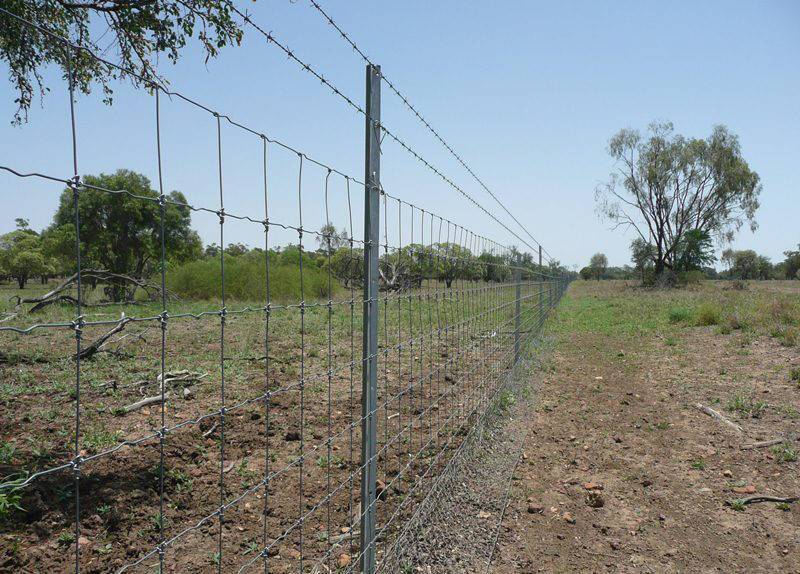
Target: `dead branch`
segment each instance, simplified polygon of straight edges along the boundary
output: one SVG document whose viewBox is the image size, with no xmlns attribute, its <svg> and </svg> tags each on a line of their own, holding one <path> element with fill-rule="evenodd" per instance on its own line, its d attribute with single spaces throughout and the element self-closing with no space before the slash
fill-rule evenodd
<svg viewBox="0 0 800 574">
<path fill-rule="evenodd" d="M 209 429 L 202 434 L 203 438 L 209 438 L 216 430 L 219 424 L 215 422 Z"/>
<path fill-rule="evenodd" d="M 748 450 L 768 447 L 780 444 L 786 441 L 784 438 L 777 438 L 779 439 L 774 439 L 746 444 L 740 446 L 740 450 Z"/>
<path fill-rule="evenodd" d="M 170 395 L 166 394 L 163 396 L 156 396 L 148 397 L 124 407 L 123 408 L 124 413 L 127 414 L 152 404 L 158 404 L 165 400 Z"/>
<path fill-rule="evenodd" d="M 763 502 L 770 502 L 791 504 L 800 500 L 800 496 L 786 497 L 780 497 L 761 495 L 757 495 L 740 499 L 736 499 L 735 503 L 746 504 L 751 504 Z M 724 502 L 731 507 L 735 502 L 733 500 Z"/>
<path fill-rule="evenodd" d="M 82 280 L 91 279 L 104 283 L 128 284 L 145 291 L 151 300 L 156 300 L 161 293 L 161 287 L 150 283 L 142 279 L 101 269 L 89 269 L 81 271 L 80 277 Z M 49 305 L 61 302 L 67 302 L 73 304 L 78 303 L 74 296 L 62 294 L 63 292 L 77 285 L 78 272 L 65 279 L 55 288 L 41 296 L 22 299 L 22 303 L 35 304 L 28 312 L 36 312 Z M 103 306 L 110 303 L 106 302 L 87 305 L 88 306 Z M 167 290 L 167 295 L 173 299 L 178 298 L 172 293 Z M 136 301 L 125 301 L 126 304 L 134 304 Z"/>
<path fill-rule="evenodd" d="M 742 427 L 728 419 L 717 411 L 709 407 L 703 405 L 699 403 L 694 406 L 702 412 L 716 419 L 737 432 L 742 433 Z"/>
<path fill-rule="evenodd" d="M 106 342 L 117 333 L 123 330 L 127 324 L 132 320 L 126 317 L 120 320 L 115 327 L 97 339 L 91 344 L 80 351 L 76 356 L 77 358 L 84 359 L 88 359 L 95 355 Z"/>
</svg>

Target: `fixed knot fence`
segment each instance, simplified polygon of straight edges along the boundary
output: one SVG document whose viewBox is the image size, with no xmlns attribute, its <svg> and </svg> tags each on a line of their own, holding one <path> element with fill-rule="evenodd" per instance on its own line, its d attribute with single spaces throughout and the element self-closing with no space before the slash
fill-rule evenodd
<svg viewBox="0 0 800 574">
<path fill-rule="evenodd" d="M 381 145 L 387 130 L 380 120 L 381 71 L 370 62 L 366 68 L 364 177 L 353 177 L 185 95 L 151 83 L 138 93 L 149 101 L 154 182 L 125 170 L 103 177 L 81 175 L 82 124 L 70 61 L 100 57 L 2 8 L 5 21 L 49 37 L 67 63 L 69 173 L 45 173 L 0 165 L 9 180 L 34 182 L 38 193 L 59 197 L 55 266 L 45 287 L 14 290 L 2 317 L 0 507 L 7 546 L 3 568 L 19 571 L 132 572 L 378 572 L 390 563 L 402 534 L 460 448 L 468 432 L 486 412 L 567 287 L 568 278 L 537 258 L 492 240 L 389 192 L 381 182 Z M 177 106 L 190 110 L 208 138 L 205 185 L 216 193 L 216 204 L 200 205 L 193 194 L 170 192 L 170 177 L 182 168 L 171 163 L 165 140 L 180 145 L 189 135 L 172 130 L 164 115 Z M 190 221 L 205 229 L 217 228 L 213 243 L 188 255 L 193 239 Z M 257 186 L 229 182 L 243 169 L 256 174 Z M 241 237 L 260 239 L 253 247 L 236 241 Z"/>
</svg>

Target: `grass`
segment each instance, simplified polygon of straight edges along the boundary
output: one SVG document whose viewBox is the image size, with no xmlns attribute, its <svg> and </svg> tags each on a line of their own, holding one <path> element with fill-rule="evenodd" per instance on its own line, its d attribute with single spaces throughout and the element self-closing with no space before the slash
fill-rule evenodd
<svg viewBox="0 0 800 574">
<path fill-rule="evenodd" d="M 691 468 L 695 469 L 696 470 L 704 470 L 706 467 L 706 462 L 702 459 L 697 459 L 691 463 Z"/>
<path fill-rule="evenodd" d="M 737 392 L 730 400 L 727 405 L 728 410 L 746 418 L 760 418 L 763 413 L 767 410 L 768 405 L 765 401 L 755 400 L 751 397 Z"/>
<path fill-rule="evenodd" d="M 709 326 L 718 325 L 721 320 L 721 310 L 713 303 L 702 303 L 696 313 L 696 324 L 699 326 Z"/>
<path fill-rule="evenodd" d="M 798 453 L 796 449 L 789 444 L 783 443 L 772 448 L 771 451 L 778 463 L 785 463 L 796 462 L 798 459 Z"/>
<path fill-rule="evenodd" d="M 668 315 L 668 319 L 670 324 L 677 324 L 687 322 L 691 319 L 692 314 L 690 310 L 684 307 L 675 307 L 670 309 Z"/>
</svg>

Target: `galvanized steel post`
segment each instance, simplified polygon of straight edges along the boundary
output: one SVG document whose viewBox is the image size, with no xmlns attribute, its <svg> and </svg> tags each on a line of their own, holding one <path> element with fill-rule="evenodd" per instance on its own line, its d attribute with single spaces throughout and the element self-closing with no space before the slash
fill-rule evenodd
<svg viewBox="0 0 800 574">
<path fill-rule="evenodd" d="M 377 418 L 378 320 L 379 316 L 378 303 L 379 292 L 378 271 L 379 260 L 380 172 L 380 93 L 381 79 L 379 66 L 366 65 L 366 117 L 364 255 L 365 274 L 363 316 L 362 427 L 362 470 L 360 536 L 360 565 L 362 574 L 374 574 L 376 566 L 375 535 L 377 465 L 376 460 Z"/>
</svg>

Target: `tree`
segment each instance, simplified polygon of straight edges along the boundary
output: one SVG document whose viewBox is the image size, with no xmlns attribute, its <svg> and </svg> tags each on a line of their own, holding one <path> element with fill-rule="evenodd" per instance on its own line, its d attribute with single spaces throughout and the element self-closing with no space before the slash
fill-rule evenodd
<svg viewBox="0 0 800 574">
<path fill-rule="evenodd" d="M 325 254 L 327 254 L 329 249 L 331 254 L 338 249 L 349 245 L 349 237 L 347 231 L 343 229 L 340 233 L 332 223 L 326 223 L 320 230 L 317 239 L 319 250 Z"/>
<path fill-rule="evenodd" d="M 78 211 L 80 222 L 80 248 L 83 268 L 98 267 L 116 274 L 129 275 L 138 279 L 155 270 L 161 256 L 161 220 L 158 193 L 151 189 L 150 182 L 146 176 L 127 170 L 119 170 L 111 175 L 85 176 L 82 181 L 87 185 L 78 192 Z M 164 242 L 168 260 L 178 263 L 198 257 L 201 252 L 201 243 L 198 234 L 190 228 L 191 210 L 185 206 L 186 199 L 180 192 L 174 191 L 166 196 L 164 219 Z M 75 261 L 75 209 L 72 189 L 65 189 L 61 196 L 59 206 L 47 234 L 67 242 L 55 245 L 53 249 L 64 254 L 73 266 Z M 106 293 L 115 302 L 133 294 L 123 284 L 111 284 Z M 99 189 L 112 190 L 124 190 L 129 193 L 110 193 Z M 141 197 L 152 198 L 149 202 Z"/>
<path fill-rule="evenodd" d="M 41 237 L 36 233 L 28 229 L 26 224 L 23 228 L 0 236 L 0 267 L 4 274 L 16 280 L 19 288 L 24 289 L 29 278 L 36 276 L 46 276 L 54 272 L 52 262 L 46 255 L 42 247 Z"/>
<path fill-rule="evenodd" d="M 82 49 L 101 55 L 113 46 L 119 68 L 89 56 L 85 50 L 68 50 L 50 36 L 4 13 L 0 13 L 0 57 L 8 68 L 9 80 L 16 93 L 14 123 L 24 122 L 34 97 L 43 97 L 47 90 L 45 69 L 54 64 L 66 75 L 71 66 L 76 91 L 89 94 L 95 83 L 102 88 L 107 104 L 112 100 L 112 83 L 118 79 L 129 79 L 135 85 L 164 84 L 156 71 L 156 58 L 165 56 L 173 63 L 177 62 L 181 50 L 194 38 L 199 42 L 206 60 L 216 56 L 224 46 L 240 44 L 243 34 L 240 22 L 234 19 L 232 3 L 219 0 L 18 0 L 2 4 L 11 12 L 67 39 Z"/>
<path fill-rule="evenodd" d="M 631 258 L 636 270 L 639 274 L 643 283 L 646 283 L 646 272 L 652 268 L 655 251 L 653 245 L 641 238 L 637 237 L 632 242 L 630 246 L 631 254 Z"/>
<path fill-rule="evenodd" d="M 784 262 L 784 268 L 785 278 L 790 279 L 800 279 L 800 243 L 796 251 L 790 250 L 785 251 L 784 254 L 786 258 Z"/>
<path fill-rule="evenodd" d="M 759 261 L 757 253 L 752 250 L 743 250 L 739 251 L 735 251 L 733 257 L 733 265 L 731 271 L 732 276 L 736 278 L 745 280 L 750 279 L 757 279 L 759 274 Z"/>
<path fill-rule="evenodd" d="M 605 273 L 608 266 L 608 261 L 606 256 L 602 253 L 596 253 L 590 258 L 589 268 L 593 277 L 598 281 L 602 278 Z"/>
<path fill-rule="evenodd" d="M 632 228 L 642 240 L 655 247 L 654 270 L 658 278 L 667 271 L 674 271 L 680 256 L 679 251 L 687 233 L 695 230 L 728 242 L 746 221 L 754 231 L 756 227 L 755 214 L 759 206 L 758 197 L 762 188 L 758 174 L 752 171 L 742 156 L 738 138 L 723 126 L 716 126 L 707 139 L 686 138 L 674 133 L 672 123 L 652 123 L 645 137 L 638 130 L 623 129 L 611 138 L 607 151 L 619 166 L 618 171 L 611 174 L 609 181 L 595 189 L 599 213 L 618 227 Z"/>
<path fill-rule="evenodd" d="M 683 235 L 676 249 L 675 271 L 679 272 L 683 272 L 699 270 L 710 265 L 716 260 L 711 239 L 707 232 L 699 229 L 693 229 Z"/>
</svg>

